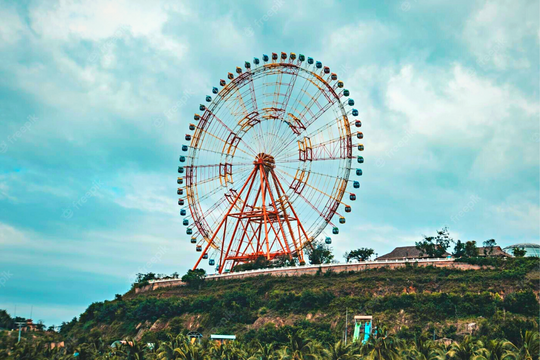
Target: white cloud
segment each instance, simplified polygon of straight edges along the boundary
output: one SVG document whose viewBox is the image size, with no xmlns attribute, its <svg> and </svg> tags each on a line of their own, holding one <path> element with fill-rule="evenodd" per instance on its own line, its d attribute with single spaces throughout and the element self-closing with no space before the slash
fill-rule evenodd
<svg viewBox="0 0 540 360">
<path fill-rule="evenodd" d="M 0 23 L 0 48 L 4 46 L 13 44 L 20 40 L 22 34 L 25 30 L 25 26 L 14 8 L 8 8 L 0 7 L 0 19 L 3 19 Z"/>
<path fill-rule="evenodd" d="M 121 178 L 115 181 L 122 190 L 122 195 L 115 198 L 115 202 L 122 207 L 130 209 L 137 209 L 146 212 L 156 212 L 165 213 L 171 215 L 175 215 L 174 197 L 175 195 L 174 179 L 162 174 L 124 173 Z"/>
<path fill-rule="evenodd" d="M 5 245 L 25 246 L 29 242 L 25 235 L 22 231 L 18 230 L 13 227 L 3 223 L 0 223 L 0 244 Z"/>
<path fill-rule="evenodd" d="M 322 42 L 325 50 L 321 52 L 321 56 L 325 57 L 329 54 L 337 54 L 346 55 L 347 59 L 353 60 L 356 64 L 364 62 L 367 59 L 379 58 L 388 55 L 392 48 L 399 43 L 401 36 L 401 31 L 391 24 L 384 24 L 378 21 L 369 20 L 353 24 L 346 25 L 330 33 Z"/>
<path fill-rule="evenodd" d="M 478 64 L 482 66 L 492 67 L 502 70 L 509 68 L 529 68 L 533 65 L 528 56 L 530 49 L 528 41 L 532 40 L 533 45 L 538 30 L 539 22 L 538 16 L 539 10 L 537 1 L 518 1 L 506 0 L 494 2 L 485 2 L 479 10 L 470 16 L 463 30 L 463 38 L 468 45 L 471 52 L 476 56 Z"/>
<path fill-rule="evenodd" d="M 516 232 L 519 237 L 532 232 L 538 234 L 540 223 L 540 207 L 537 201 L 537 194 L 533 193 L 524 193 L 522 194 L 511 194 L 502 202 L 492 205 L 488 210 L 491 216 L 495 218 L 497 222 L 507 225 L 504 227 L 510 234 L 509 228 Z M 516 235 L 515 233 L 511 234 Z"/>
<path fill-rule="evenodd" d="M 427 146 L 438 144 L 451 145 L 454 149 L 461 147 L 469 149 L 480 155 L 476 165 L 483 174 L 493 175 L 502 169 L 511 166 L 516 158 L 525 155 L 537 161 L 538 157 L 532 153 L 536 147 L 530 139 L 531 132 L 538 131 L 538 104 L 526 97 L 516 89 L 506 85 L 499 86 L 488 80 L 468 71 L 458 64 L 449 70 L 424 71 L 410 65 L 402 68 L 399 74 L 389 79 L 386 94 L 386 103 L 391 110 L 404 114 L 410 131 L 425 137 Z"/>
<path fill-rule="evenodd" d="M 164 6 L 152 2 L 123 0 L 112 2 L 104 0 L 90 1 L 61 1 L 54 5 L 49 2 L 42 3 L 30 9 L 31 26 L 38 35 L 46 39 L 63 41 L 80 40 L 88 40 L 97 42 L 117 37 L 123 38 L 130 34 L 135 37 L 146 37 L 155 48 L 171 51 L 178 55 L 182 49 L 181 44 L 163 34 L 162 27 L 169 20 L 168 10 L 179 10 L 175 14 L 183 16 L 188 16 L 187 9 L 176 6 Z"/>
</svg>

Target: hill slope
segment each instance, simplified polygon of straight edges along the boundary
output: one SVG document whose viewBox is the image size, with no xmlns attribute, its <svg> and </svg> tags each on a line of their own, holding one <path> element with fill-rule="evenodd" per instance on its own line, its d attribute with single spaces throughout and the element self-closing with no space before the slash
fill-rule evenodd
<svg viewBox="0 0 540 360">
<path fill-rule="evenodd" d="M 411 338 L 422 331 L 435 332 L 436 336 L 458 338 L 464 334 L 468 323 L 477 323 L 477 335 L 493 338 L 500 337 L 519 342 L 519 331 L 525 329 L 538 329 L 539 259 L 523 258 L 505 261 L 494 259 L 474 260 L 491 266 L 478 270 L 467 270 L 409 267 L 398 269 L 376 269 L 351 273 L 332 273 L 294 277 L 279 277 L 265 276 L 233 280 L 207 281 L 197 288 L 187 287 L 171 287 L 136 295 L 134 288 L 120 299 L 92 304 L 77 320 L 64 325 L 62 333 L 84 339 L 89 336 L 100 336 L 116 339 L 130 336 L 149 341 L 160 337 L 165 330 L 176 332 L 191 330 L 204 333 L 233 333 L 247 340 L 257 338 L 267 341 L 286 341 L 286 335 L 304 328 L 309 335 L 324 342 L 330 342 L 340 338 L 344 332 L 346 311 L 349 315 L 372 314 L 376 323 L 405 338 Z"/>
</svg>

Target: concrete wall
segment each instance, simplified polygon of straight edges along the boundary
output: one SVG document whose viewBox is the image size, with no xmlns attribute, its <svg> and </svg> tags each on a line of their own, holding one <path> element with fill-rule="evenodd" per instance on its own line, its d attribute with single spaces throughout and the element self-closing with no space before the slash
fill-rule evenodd
<svg viewBox="0 0 540 360">
<path fill-rule="evenodd" d="M 319 271 L 323 273 L 330 271 L 337 273 L 340 272 L 357 272 L 370 269 L 383 268 L 394 269 L 406 267 L 407 265 L 430 266 L 441 268 L 449 268 L 463 270 L 477 270 L 483 268 L 480 266 L 456 262 L 452 259 L 420 259 L 416 260 L 375 261 L 358 263 L 314 265 L 271 269 L 264 269 L 232 273 L 219 275 L 207 275 L 206 280 L 238 279 L 263 275 L 280 276 L 290 276 L 313 275 Z M 167 280 L 156 280 L 145 286 L 135 290 L 136 294 L 158 289 L 175 286 L 184 286 L 187 284 L 178 279 L 171 279 Z"/>
</svg>

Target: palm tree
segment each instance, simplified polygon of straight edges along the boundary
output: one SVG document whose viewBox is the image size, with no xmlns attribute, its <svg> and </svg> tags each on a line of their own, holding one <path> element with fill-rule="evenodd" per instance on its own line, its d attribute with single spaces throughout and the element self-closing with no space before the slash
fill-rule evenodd
<svg viewBox="0 0 540 360">
<path fill-rule="evenodd" d="M 504 340 L 492 340 L 487 343 L 487 347 L 485 348 L 484 355 L 487 360 L 512 360 L 516 358 L 517 349 L 510 341 Z"/>
<path fill-rule="evenodd" d="M 289 360 L 313 360 L 317 359 L 318 355 L 318 345 L 311 340 L 304 336 L 304 331 L 300 331 L 294 334 L 289 335 L 289 344 L 283 347 L 284 354 L 280 355 L 280 359 Z"/>
<path fill-rule="evenodd" d="M 354 354 L 353 343 L 345 344 L 340 340 L 328 349 L 323 350 L 323 354 L 325 359 L 332 360 L 345 360 L 360 359 L 360 354 Z"/>
<path fill-rule="evenodd" d="M 158 349 L 158 354 L 157 358 L 160 360 L 168 360 L 181 359 L 178 351 L 174 350 L 181 350 L 189 340 L 184 335 L 180 334 L 175 336 L 170 334 L 168 334 L 169 340 L 161 343 Z"/>
<path fill-rule="evenodd" d="M 523 345 L 519 352 L 522 359 L 529 360 L 535 360 L 540 359 L 540 336 L 538 332 L 526 331 L 524 335 L 522 335 Z"/>
<path fill-rule="evenodd" d="M 276 353 L 274 344 L 264 344 L 264 345 L 257 341 L 256 346 L 257 350 L 256 351 L 250 358 L 250 360 L 274 360 L 275 358 L 275 353 Z"/>
<path fill-rule="evenodd" d="M 463 360 L 481 360 L 485 359 L 484 352 L 485 354 L 483 342 L 479 341 L 475 341 L 472 336 L 466 336 L 462 342 L 460 343 L 453 344 L 447 354 L 450 359 Z"/>
<path fill-rule="evenodd" d="M 389 336 L 385 328 L 379 328 L 376 336 L 369 338 L 368 342 L 361 346 L 360 353 L 366 357 L 362 357 L 370 360 L 397 360 L 401 359 L 399 352 L 400 344 L 399 340 L 395 339 L 393 336 Z"/>
</svg>

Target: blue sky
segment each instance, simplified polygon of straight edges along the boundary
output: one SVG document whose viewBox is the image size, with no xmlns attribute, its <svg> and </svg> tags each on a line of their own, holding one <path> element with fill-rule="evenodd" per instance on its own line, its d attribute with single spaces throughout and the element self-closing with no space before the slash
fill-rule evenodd
<svg viewBox="0 0 540 360">
<path fill-rule="evenodd" d="M 539 6 L 537 1 L 312 1 L 237 1 L 233 2 L 135 1 L 0 1 L 0 307 L 27 318 L 33 305 L 33 317 L 53 325 L 82 313 L 91 302 L 105 300 L 128 290 L 136 272 L 184 273 L 197 258 L 182 227 L 176 203 L 176 165 L 187 126 L 202 99 L 230 71 L 256 56 L 279 51 L 303 53 L 337 70 L 356 101 L 363 123 L 366 149 L 362 188 L 352 214 L 332 245 L 339 258 L 346 250 L 364 246 L 375 248 L 379 255 L 448 226 L 455 239 L 483 241 L 494 237 L 500 245 L 539 241 L 539 35 Z"/>
</svg>

